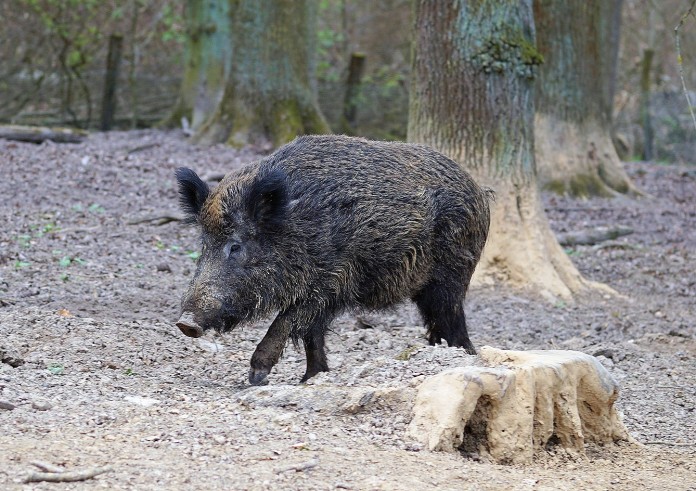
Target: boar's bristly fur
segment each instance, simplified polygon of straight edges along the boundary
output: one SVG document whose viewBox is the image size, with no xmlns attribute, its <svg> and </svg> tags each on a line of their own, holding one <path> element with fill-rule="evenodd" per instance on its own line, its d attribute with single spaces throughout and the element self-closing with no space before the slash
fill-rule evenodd
<svg viewBox="0 0 696 491">
<path fill-rule="evenodd" d="M 489 225 L 489 190 L 482 189 L 452 160 L 423 145 L 371 141 L 343 136 L 303 136 L 281 148 L 273 154 L 225 177 L 211 193 L 195 174 L 177 171 L 184 210 L 195 215 L 202 228 L 203 248 L 194 277 L 182 301 L 182 310 L 188 324 L 179 327 L 190 336 L 211 328 L 225 331 L 244 321 L 279 312 L 251 359 L 250 382 L 264 384 L 267 374 L 278 361 L 289 338 L 305 346 L 308 368 L 302 380 L 328 369 L 324 347 L 324 334 L 335 317 L 346 310 L 384 308 L 409 298 L 417 304 L 427 327 L 430 344 L 444 341 L 476 353 L 467 333 L 463 304 L 469 283 L 486 241 Z"/>
</svg>

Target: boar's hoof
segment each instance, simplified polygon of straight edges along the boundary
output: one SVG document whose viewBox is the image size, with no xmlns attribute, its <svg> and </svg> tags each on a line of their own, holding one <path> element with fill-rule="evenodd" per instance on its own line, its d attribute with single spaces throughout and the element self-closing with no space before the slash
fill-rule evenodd
<svg viewBox="0 0 696 491">
<path fill-rule="evenodd" d="M 179 328 L 183 334 L 189 337 L 197 338 L 203 336 L 203 330 L 195 321 L 192 314 L 188 312 L 184 312 L 176 324 Z"/>
<path fill-rule="evenodd" d="M 255 368 L 251 367 L 249 374 L 249 380 L 250 384 L 255 386 L 266 385 L 269 383 L 267 377 L 269 370 L 261 368 Z"/>
</svg>

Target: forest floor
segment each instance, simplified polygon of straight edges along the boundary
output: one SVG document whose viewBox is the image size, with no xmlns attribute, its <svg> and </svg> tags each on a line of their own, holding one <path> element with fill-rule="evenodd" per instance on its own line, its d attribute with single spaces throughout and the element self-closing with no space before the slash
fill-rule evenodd
<svg viewBox="0 0 696 491">
<path fill-rule="evenodd" d="M 143 131 L 92 135 L 84 144 L 70 145 L 0 142 L 0 450 L 0 489 L 49 489 L 227 490 L 231 489 L 576 490 L 696 489 L 696 168 L 628 162 L 627 171 L 649 198 L 576 200 L 544 197 L 550 224 L 557 233 L 619 225 L 631 227 L 635 233 L 593 246 L 578 246 L 566 250 L 585 277 L 614 287 L 619 297 L 592 291 L 571 303 L 538 299 L 528 292 L 500 287 L 473 287 L 466 304 L 473 344 L 508 349 L 573 349 L 597 356 L 622 386 L 617 406 L 629 431 L 638 443 L 588 447 L 584 458 L 551 446 L 528 465 L 498 465 L 469 455 L 426 452 L 407 438 L 408 411 L 378 406 L 347 412 L 329 398 L 333 387 L 370 387 L 417 383 L 427 375 L 467 361 L 460 349 L 425 346 L 424 330 L 411 304 L 388 312 L 339 318 L 327 340 L 331 372 L 313 378 L 310 385 L 327 393 L 327 401 L 294 398 L 304 367 L 304 354 L 290 346 L 262 389 L 247 387 L 248 359 L 269 322 L 261 322 L 219 337 L 187 338 L 175 327 L 180 297 L 195 266 L 196 231 L 179 223 L 131 223 L 154 215 L 179 214 L 173 169 L 188 165 L 203 175 L 230 171 L 258 157 L 252 150 L 192 146 L 178 133 Z M 72 470 L 111 465 L 112 471 L 87 481 L 67 484 L 21 484 L 37 459 Z M 407 362 L 395 359 L 405 348 L 420 347 Z"/>
</svg>

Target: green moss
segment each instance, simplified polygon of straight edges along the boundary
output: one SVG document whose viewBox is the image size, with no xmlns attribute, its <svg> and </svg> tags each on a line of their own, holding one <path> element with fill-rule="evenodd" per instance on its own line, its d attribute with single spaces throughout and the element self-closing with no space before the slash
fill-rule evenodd
<svg viewBox="0 0 696 491">
<path fill-rule="evenodd" d="M 543 188 L 548 191 L 552 192 L 559 195 L 568 195 L 580 198 L 585 198 L 593 196 L 608 197 L 612 197 L 613 194 L 599 176 L 594 174 L 581 174 L 573 176 L 569 179 L 563 179 L 551 181 L 544 184 Z"/>
<path fill-rule="evenodd" d="M 419 346 L 409 346 L 396 356 L 395 359 L 401 361 L 407 361 L 417 352 L 423 347 Z"/>
<path fill-rule="evenodd" d="M 237 101 L 230 105 L 233 109 L 226 111 L 226 117 L 230 119 L 229 132 L 226 143 L 235 148 L 242 148 L 250 143 L 250 136 L 252 132 L 252 128 L 256 122 L 256 112 L 248 109 Z"/>
<path fill-rule="evenodd" d="M 269 134 L 272 140 L 274 147 L 278 147 L 292 140 L 297 136 L 304 133 L 304 127 L 302 115 L 298 102 L 292 99 L 276 102 L 272 108 L 268 124 Z"/>
<path fill-rule="evenodd" d="M 520 56 L 523 63 L 527 65 L 539 65 L 544 63 L 544 58 L 535 45 L 522 36 L 516 41 L 520 50 Z"/>
<path fill-rule="evenodd" d="M 333 133 L 328 123 L 321 112 L 312 105 L 310 107 L 306 108 L 304 112 L 303 118 L 305 133 L 312 134 L 326 134 Z"/>
<path fill-rule="evenodd" d="M 566 193 L 566 185 L 565 181 L 559 180 L 555 180 L 547 183 L 543 186 L 544 190 L 548 191 L 561 196 Z"/>
<path fill-rule="evenodd" d="M 480 48 L 472 57 L 472 61 L 479 64 L 486 73 L 496 72 L 501 73 L 508 71 L 513 71 L 519 76 L 527 78 L 534 78 L 536 67 L 544 62 L 543 56 L 538 50 L 535 44 L 530 40 L 519 30 L 509 29 L 498 29 L 487 39 L 479 44 Z"/>
<path fill-rule="evenodd" d="M 604 182 L 611 188 L 619 193 L 624 194 L 628 194 L 631 190 L 628 181 L 623 179 L 617 178 L 611 179 L 605 169 L 603 164 L 598 167 L 598 174 L 600 178 Z"/>
</svg>

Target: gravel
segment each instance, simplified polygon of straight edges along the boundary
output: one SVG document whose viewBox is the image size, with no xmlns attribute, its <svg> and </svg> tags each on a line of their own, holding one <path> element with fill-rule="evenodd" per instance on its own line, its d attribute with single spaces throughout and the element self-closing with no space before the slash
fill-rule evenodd
<svg viewBox="0 0 696 491">
<path fill-rule="evenodd" d="M 613 225 L 631 227 L 635 233 L 593 246 L 579 245 L 566 250 L 585 278 L 611 285 L 619 295 L 591 291 L 570 303 L 550 303 L 525 290 L 474 286 L 465 304 L 473 343 L 505 349 L 572 349 L 595 355 L 622 385 L 619 409 L 632 436 L 641 443 L 589 448 L 586 460 L 550 448 L 530 467 L 499 466 L 458 455 L 427 453 L 404 435 L 411 415 L 401 400 L 374 402 L 369 393 L 401 387 L 414 387 L 425 377 L 476 360 L 459 349 L 427 346 L 421 321 L 412 305 L 404 304 L 385 312 L 344 315 L 335 322 L 327 339 L 331 372 L 318 375 L 305 387 L 297 384 L 304 371 L 304 353 L 291 345 L 263 388 L 247 386 L 248 362 L 270 319 L 218 337 L 185 338 L 172 323 L 177 319 L 179 297 L 195 267 L 196 231 L 173 221 L 159 226 L 145 218 L 178 215 L 174 169 L 185 164 L 205 175 L 227 172 L 260 157 L 254 150 L 193 146 L 178 132 L 140 131 L 96 134 L 80 145 L 30 144 L 1 141 L 0 275 L 0 488 L 18 490 L 34 459 L 73 469 L 111 465 L 114 471 L 85 482 L 61 484 L 62 489 L 412 489 L 695 489 L 696 459 L 696 173 L 689 167 L 643 163 L 626 163 L 629 174 L 647 198 L 578 200 L 544 196 L 551 227 L 560 234 Z M 32 489 L 50 489 L 56 485 L 36 483 Z"/>
</svg>

